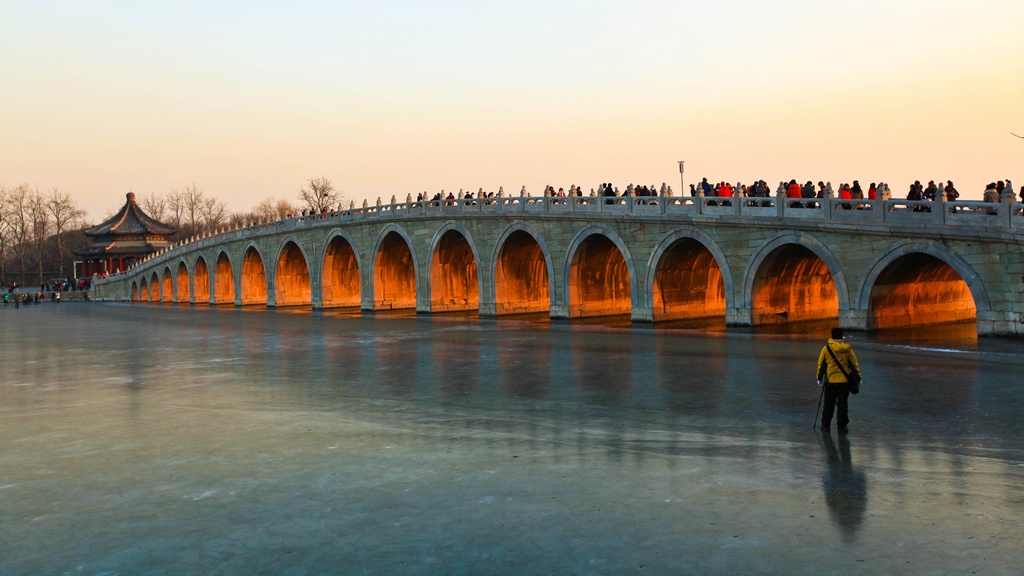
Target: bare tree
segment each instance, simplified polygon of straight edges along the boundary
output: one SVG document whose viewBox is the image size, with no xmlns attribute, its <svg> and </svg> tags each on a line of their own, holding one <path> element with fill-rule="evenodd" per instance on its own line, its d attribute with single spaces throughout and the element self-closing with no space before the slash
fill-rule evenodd
<svg viewBox="0 0 1024 576">
<path fill-rule="evenodd" d="M 182 230 L 183 221 L 185 216 L 185 194 L 181 191 L 177 189 L 173 189 L 166 194 L 168 221 L 166 223 L 172 225 L 176 230 L 174 235 L 176 240 L 180 240 L 184 234 Z M 189 231 L 189 234 L 194 233 L 194 231 Z"/>
<path fill-rule="evenodd" d="M 168 208 L 168 198 L 154 192 L 140 196 L 140 206 L 147 215 L 159 221 L 163 222 Z"/>
<path fill-rule="evenodd" d="M 66 229 L 79 223 L 85 217 L 86 212 L 77 206 L 69 194 L 53 188 L 47 198 L 47 206 L 55 231 L 60 276 L 65 276 L 64 259 L 65 254 L 63 242 L 63 235 Z"/>
<path fill-rule="evenodd" d="M 20 277 L 21 283 L 25 283 L 26 255 L 31 228 L 31 220 L 29 214 L 29 205 L 31 190 L 27 184 L 21 184 L 7 191 L 7 219 L 9 223 L 9 239 L 19 266 Z"/>
<path fill-rule="evenodd" d="M 299 198 L 308 208 L 312 212 L 318 213 L 323 211 L 330 210 L 338 204 L 339 198 L 331 181 L 325 177 L 319 177 L 317 178 L 310 178 L 304 186 L 300 188 L 299 194 Z"/>
<path fill-rule="evenodd" d="M 6 258 L 11 230 L 11 225 L 8 210 L 8 191 L 6 186 L 0 185 L 0 285 L 6 286 Z"/>
<path fill-rule="evenodd" d="M 285 199 L 280 199 L 274 205 L 274 210 L 276 213 L 278 219 L 283 219 L 297 212 L 297 207 L 295 206 Z"/>
<path fill-rule="evenodd" d="M 31 225 L 31 231 L 32 239 L 35 249 L 38 268 L 38 281 L 41 286 L 44 279 L 44 267 L 43 248 L 50 231 L 50 215 L 47 198 L 36 188 L 30 194 L 28 204 L 28 212 Z"/>
<path fill-rule="evenodd" d="M 263 200 L 258 204 L 249 212 L 249 216 L 252 220 L 261 221 L 271 221 L 283 219 L 296 212 L 296 207 L 287 200 L 283 199 L 279 200 L 271 197 Z"/>
<path fill-rule="evenodd" d="M 229 229 L 242 228 L 247 226 L 253 218 L 251 213 L 231 213 L 227 218 L 227 225 Z"/>
<path fill-rule="evenodd" d="M 259 222 L 264 221 L 271 221 L 277 219 L 277 214 L 274 208 L 274 198 L 267 198 L 259 203 L 251 210 L 250 215 L 252 219 Z"/>
<path fill-rule="evenodd" d="M 205 195 L 202 189 L 199 189 L 194 182 L 191 185 L 187 186 L 180 192 L 181 208 L 183 218 L 187 221 L 192 234 L 200 232 L 199 228 L 203 221 L 203 210 L 205 202 Z"/>
<path fill-rule="evenodd" d="M 214 198 L 205 198 L 199 208 L 202 226 L 205 231 L 212 231 L 226 223 L 228 219 L 228 211 L 225 203 Z"/>
</svg>

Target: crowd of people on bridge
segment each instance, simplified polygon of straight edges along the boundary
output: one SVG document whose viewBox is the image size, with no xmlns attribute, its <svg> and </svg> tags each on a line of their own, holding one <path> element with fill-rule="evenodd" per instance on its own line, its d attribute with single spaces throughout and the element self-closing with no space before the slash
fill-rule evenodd
<svg viewBox="0 0 1024 576">
<path fill-rule="evenodd" d="M 787 182 L 780 182 L 774 195 L 786 197 L 789 208 L 815 208 L 820 204 L 814 200 L 834 197 L 843 200 L 874 200 L 879 199 L 888 200 L 891 196 L 888 186 L 883 183 L 879 184 L 871 183 L 866 192 L 858 180 L 840 184 L 837 191 L 833 190 L 831 183 L 818 181 L 816 186 L 810 179 L 801 185 L 795 178 Z M 739 183 L 733 184 L 723 181 L 713 185 L 704 177 L 700 183 L 690 185 L 690 196 L 699 196 L 721 198 L 767 198 L 773 196 L 771 189 L 765 180 L 757 180 L 751 185 Z M 707 203 L 711 205 L 728 206 L 732 205 L 732 200 L 714 200 Z M 841 208 L 850 209 L 857 204 L 852 202 L 848 204 L 841 204 Z M 747 205 L 758 206 L 758 201 L 747 201 Z M 770 201 L 764 201 L 759 204 L 766 207 L 771 205 Z"/>
<path fill-rule="evenodd" d="M 776 190 L 775 196 L 785 196 L 789 208 L 816 208 L 820 204 L 814 200 L 829 198 L 852 201 L 838 204 L 842 209 L 871 209 L 871 205 L 857 204 L 856 200 L 889 200 L 893 197 L 887 184 L 872 182 L 865 191 L 858 180 L 840 184 L 835 190 L 830 183 L 819 181 L 815 184 L 809 180 L 801 185 L 795 178 L 787 182 L 780 182 Z M 705 176 L 699 183 L 689 185 L 691 197 L 702 196 L 716 199 L 707 201 L 708 205 L 731 206 L 733 201 L 724 198 L 745 198 L 772 197 L 771 189 L 764 180 L 759 180 L 750 185 L 722 181 L 712 185 Z M 905 199 L 916 202 L 957 201 L 961 196 L 951 179 L 943 183 L 932 180 L 925 186 L 919 180 L 910 185 Z M 983 202 L 998 203 L 1007 197 L 1010 202 L 1017 202 L 1011 182 L 1007 180 L 989 183 L 983 195 Z M 915 211 L 931 211 L 927 205 L 916 205 L 911 208 Z M 758 206 L 758 201 L 746 201 L 747 206 Z M 1020 190 L 1020 199 L 1024 202 L 1024 185 Z M 771 202 L 765 201 L 761 205 L 770 207 Z"/>
<path fill-rule="evenodd" d="M 581 198 L 585 196 L 605 198 L 605 202 L 609 204 L 622 202 L 621 198 L 629 197 L 648 198 L 673 195 L 671 186 L 663 183 L 660 188 L 655 185 L 640 185 L 630 184 L 620 192 L 619 188 L 614 186 L 610 183 L 603 183 L 596 189 L 592 188 L 589 193 L 585 195 L 581 187 L 573 184 L 567 188 L 546 185 L 541 197 L 550 198 L 552 203 L 565 203 L 565 198 L 577 197 Z M 507 197 L 502 189 L 497 192 L 486 192 L 481 189 L 476 193 L 459 191 L 459 193 L 441 191 L 431 196 L 427 192 L 419 193 L 413 201 L 417 204 L 425 202 L 432 206 L 449 205 L 454 205 L 461 201 L 468 201 L 472 204 L 481 199 L 484 204 L 495 204 L 499 198 Z M 521 190 L 519 196 L 530 198 L 534 197 L 524 186 Z"/>
<path fill-rule="evenodd" d="M 858 180 L 840 183 L 835 189 L 830 182 L 806 180 L 802 185 L 795 179 L 779 183 L 774 193 L 765 180 L 758 180 L 750 185 L 723 181 L 713 184 L 705 177 L 698 183 L 689 185 L 690 197 L 701 195 L 707 199 L 707 205 L 731 206 L 734 198 L 767 198 L 783 195 L 791 208 L 817 208 L 823 198 L 834 198 L 851 202 L 838 204 L 840 208 L 870 210 L 872 205 L 865 203 L 857 204 L 858 200 L 889 200 L 893 197 L 888 184 L 871 182 L 865 189 Z M 673 196 L 672 188 L 664 183 L 660 186 L 629 184 L 623 191 L 609 182 L 604 182 L 596 189 L 591 189 L 588 196 L 603 198 L 605 204 L 623 203 L 625 197 L 639 198 L 638 202 L 655 203 L 657 197 Z M 950 179 L 943 183 L 932 180 L 925 186 L 919 180 L 910 185 L 906 200 L 923 202 L 944 201 L 951 202 L 960 199 L 960 193 Z M 492 204 L 505 195 L 503 191 L 486 192 L 481 189 L 476 193 L 459 191 L 459 193 L 441 191 L 432 196 L 425 192 L 416 195 L 415 203 L 427 202 L 431 205 L 454 205 L 460 201 L 469 200 L 473 205 L 480 199 L 485 204 Z M 583 189 L 575 184 L 567 188 L 548 185 L 540 196 L 551 199 L 552 203 L 564 203 L 563 198 L 585 197 Z M 985 202 L 998 202 L 1008 194 L 1012 201 L 1016 201 L 1010 180 L 992 182 L 987 186 L 983 198 Z M 771 201 L 746 200 L 748 206 L 772 206 Z M 918 205 L 912 208 L 916 211 L 930 211 L 930 207 Z M 533 197 L 524 186 L 518 196 Z M 1020 196 L 1024 202 L 1024 187 L 1021 187 Z"/>
<path fill-rule="evenodd" d="M 504 195 L 502 190 L 496 193 L 492 191 L 487 193 L 481 188 L 475 193 L 469 191 L 463 192 L 461 189 L 457 195 L 453 192 L 446 193 L 442 190 L 433 196 L 428 198 L 429 194 L 426 192 L 418 193 L 413 207 L 419 207 L 423 202 L 427 202 L 428 206 L 454 206 L 460 201 L 468 201 L 469 204 L 476 205 L 477 201 L 481 201 L 485 205 L 492 205 L 497 203 L 497 199 Z"/>
<path fill-rule="evenodd" d="M 986 188 L 983 194 L 983 201 L 995 203 L 1001 202 L 1004 198 L 1008 198 L 1010 202 L 1016 202 L 1017 199 L 1014 194 L 1011 181 L 1008 179 L 989 183 Z M 1020 190 L 1020 200 L 1024 203 L 1024 185 Z"/>
</svg>

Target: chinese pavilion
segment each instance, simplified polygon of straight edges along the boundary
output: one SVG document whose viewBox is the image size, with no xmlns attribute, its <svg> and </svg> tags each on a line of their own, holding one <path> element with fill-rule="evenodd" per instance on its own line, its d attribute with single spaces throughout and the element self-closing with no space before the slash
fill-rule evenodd
<svg viewBox="0 0 1024 576">
<path fill-rule="evenodd" d="M 126 196 L 126 202 L 116 215 L 99 225 L 83 231 L 85 235 L 91 238 L 92 242 L 74 251 L 75 255 L 82 260 L 82 276 L 102 275 L 126 270 L 129 266 L 148 255 L 169 246 L 168 236 L 176 232 L 175 228 L 159 222 L 145 214 L 135 201 L 135 193 L 129 192 Z"/>
</svg>

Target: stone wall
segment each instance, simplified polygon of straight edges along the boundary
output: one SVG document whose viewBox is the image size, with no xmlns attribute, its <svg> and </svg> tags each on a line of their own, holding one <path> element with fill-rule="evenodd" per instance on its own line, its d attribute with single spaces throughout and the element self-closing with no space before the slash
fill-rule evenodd
<svg viewBox="0 0 1024 576">
<path fill-rule="evenodd" d="M 1024 218 L 1016 208 L 1001 206 L 1007 226 L 996 226 L 981 213 L 943 217 L 876 202 L 874 209 L 894 214 L 834 210 L 822 203 L 818 217 L 784 207 L 743 214 L 744 207 L 703 207 L 687 213 L 667 203 L 617 207 L 557 205 L 550 199 L 504 199 L 497 208 L 466 203 L 432 210 L 414 203 L 355 214 L 333 213 L 258 225 L 195 241 L 151 259 L 127 273 L 95 283 L 96 297 L 115 300 L 153 300 L 267 305 L 358 306 L 365 310 L 411 308 L 425 312 L 473 309 L 483 315 L 543 311 L 556 318 L 629 312 L 635 322 L 720 315 L 731 326 L 836 318 L 841 326 L 857 329 L 976 319 L 981 334 L 1024 334 Z"/>
</svg>

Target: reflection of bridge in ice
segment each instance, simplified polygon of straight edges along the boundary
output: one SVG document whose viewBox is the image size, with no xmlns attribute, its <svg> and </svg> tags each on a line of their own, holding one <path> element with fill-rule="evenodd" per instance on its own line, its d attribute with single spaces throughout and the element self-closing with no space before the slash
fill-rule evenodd
<svg viewBox="0 0 1024 576">
<path fill-rule="evenodd" d="M 98 297 L 146 302 L 180 302 L 266 306 L 359 307 L 365 310 L 412 309 L 425 313 L 477 309 L 482 316 L 547 311 L 555 319 L 627 313 L 637 322 L 721 316 L 728 325 L 755 325 L 835 318 L 844 327 L 862 329 L 921 325 L 976 320 L 979 334 L 1024 334 L 1024 213 L 1017 203 L 814 200 L 814 207 L 798 207 L 783 199 L 718 198 L 549 198 L 507 197 L 499 198 L 380 205 L 256 224 L 186 242 L 148 259 L 127 272 L 96 283 Z"/>
</svg>

